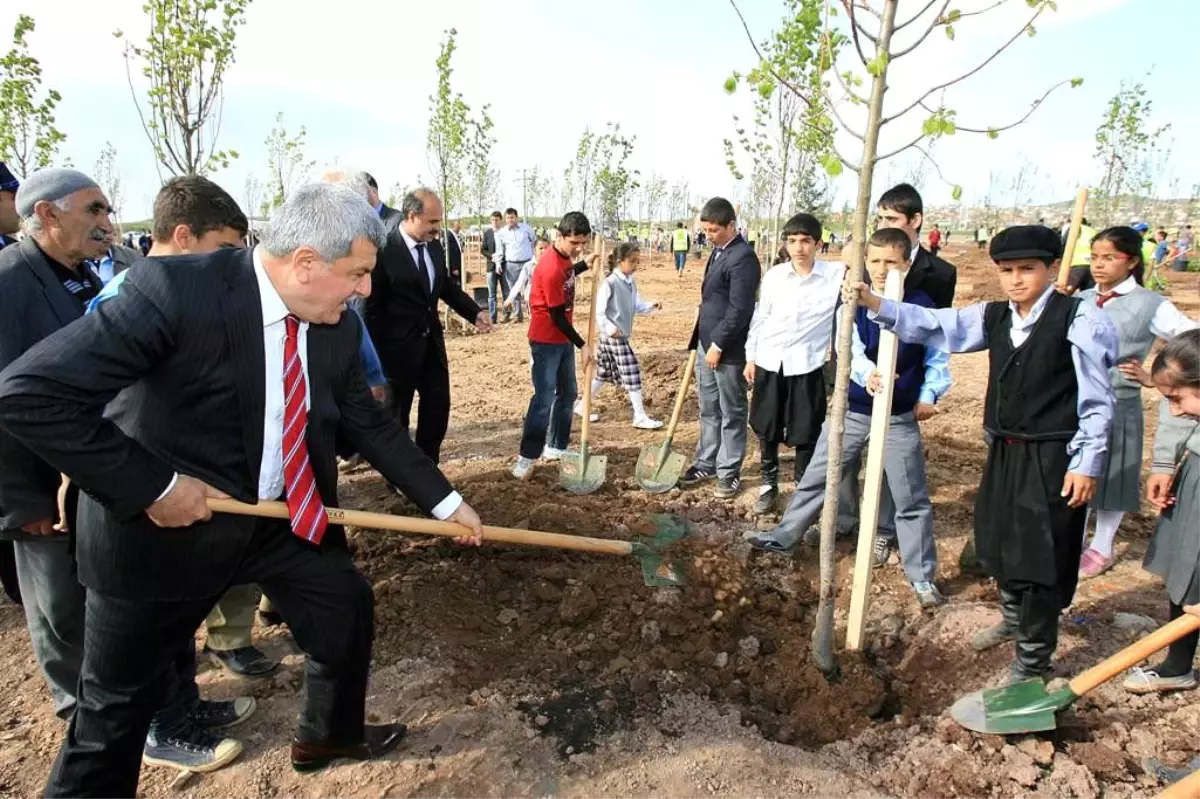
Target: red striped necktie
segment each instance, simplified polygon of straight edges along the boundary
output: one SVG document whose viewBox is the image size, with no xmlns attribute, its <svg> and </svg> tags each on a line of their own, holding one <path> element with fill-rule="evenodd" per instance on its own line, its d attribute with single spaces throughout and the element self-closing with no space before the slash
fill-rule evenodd
<svg viewBox="0 0 1200 799">
<path fill-rule="evenodd" d="M 286 318 L 286 335 L 284 353 L 284 377 L 285 407 L 283 441 L 283 462 L 286 485 L 286 497 L 293 534 L 318 546 L 328 525 L 328 518 L 317 489 L 306 443 L 307 419 L 306 397 L 307 393 L 306 381 L 298 349 L 299 318 L 289 314 Z"/>
<path fill-rule="evenodd" d="M 1114 290 L 1106 293 L 1098 293 L 1096 302 L 1098 307 L 1103 308 L 1105 304 L 1119 296 Z"/>
</svg>

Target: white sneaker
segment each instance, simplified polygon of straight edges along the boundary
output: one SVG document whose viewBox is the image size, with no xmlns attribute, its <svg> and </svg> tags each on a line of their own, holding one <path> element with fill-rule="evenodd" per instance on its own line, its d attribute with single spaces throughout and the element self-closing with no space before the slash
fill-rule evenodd
<svg viewBox="0 0 1200 799">
<path fill-rule="evenodd" d="M 577 401 L 574 406 L 574 414 L 582 419 L 583 415 L 583 407 L 582 402 Z M 590 415 L 590 421 L 595 422 L 599 421 L 599 414 L 593 411 Z"/>
<path fill-rule="evenodd" d="M 647 416 L 637 417 L 633 422 L 633 426 L 638 429 L 651 430 L 659 429 L 663 427 L 663 422 L 658 420 L 653 419 Z"/>
<path fill-rule="evenodd" d="M 566 450 L 554 448 L 547 445 L 545 446 L 541 455 L 541 459 L 547 461 L 559 461 L 566 452 Z"/>
<path fill-rule="evenodd" d="M 519 457 L 511 472 L 514 477 L 523 481 L 527 480 L 531 477 L 535 465 L 535 461 L 531 459 L 523 457 Z"/>
</svg>

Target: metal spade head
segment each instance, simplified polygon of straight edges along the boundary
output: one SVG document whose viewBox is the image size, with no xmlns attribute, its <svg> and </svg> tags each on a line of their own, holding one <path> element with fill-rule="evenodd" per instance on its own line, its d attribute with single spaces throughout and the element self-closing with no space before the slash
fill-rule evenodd
<svg viewBox="0 0 1200 799">
<path fill-rule="evenodd" d="M 586 453 L 565 453 L 560 460 L 560 468 L 559 481 L 563 488 L 574 494 L 590 494 L 598 490 L 605 482 L 607 459 L 605 455 L 594 455 Z"/>
<path fill-rule="evenodd" d="M 652 518 L 654 522 L 655 532 L 648 540 L 644 538 L 633 541 L 633 554 L 640 560 L 644 583 L 652 587 L 673 587 L 685 585 L 686 580 L 682 571 L 667 557 L 661 554 L 662 550 L 689 533 L 691 526 L 685 519 L 669 514 L 654 514 Z"/>
<path fill-rule="evenodd" d="M 959 699 L 950 709 L 951 717 L 964 728 L 980 733 L 1003 735 L 1044 731 L 1056 729 L 1056 712 L 1074 702 L 1077 696 L 1068 686 L 1050 694 L 1041 678 L 1033 678 L 1002 687 L 973 692 Z"/>
<path fill-rule="evenodd" d="M 675 487 L 684 468 L 686 460 L 684 454 L 670 451 L 669 447 L 664 445 L 647 445 L 642 448 L 635 470 L 635 477 L 642 488 L 651 493 L 665 493 Z"/>
</svg>

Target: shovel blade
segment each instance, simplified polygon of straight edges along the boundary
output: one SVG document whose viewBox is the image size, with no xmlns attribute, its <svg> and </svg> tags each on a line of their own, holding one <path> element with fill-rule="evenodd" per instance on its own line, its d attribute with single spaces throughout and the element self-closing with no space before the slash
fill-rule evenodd
<svg viewBox="0 0 1200 799">
<path fill-rule="evenodd" d="M 1042 679 L 1031 679 L 998 688 L 974 692 L 959 699 L 950 709 L 951 717 L 963 727 L 979 733 L 1003 735 L 1047 731 L 1057 728 L 1056 712 L 1070 704 L 1078 697 L 1068 688 L 1052 693 L 1048 693 Z"/>
<path fill-rule="evenodd" d="M 635 468 L 635 477 L 642 488 L 651 493 L 665 493 L 676 486 L 685 464 L 684 454 L 667 451 L 660 445 L 645 445 L 641 452 Z"/>
<path fill-rule="evenodd" d="M 578 453 L 566 453 L 561 457 L 559 481 L 561 486 L 572 494 L 590 494 L 598 490 L 605 482 L 607 459 L 605 455 L 590 455 L 584 456 Z"/>
</svg>

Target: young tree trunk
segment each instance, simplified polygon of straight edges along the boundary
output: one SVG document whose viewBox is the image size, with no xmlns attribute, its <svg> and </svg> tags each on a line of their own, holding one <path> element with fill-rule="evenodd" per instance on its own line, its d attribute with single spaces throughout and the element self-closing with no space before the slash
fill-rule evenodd
<svg viewBox="0 0 1200 799">
<path fill-rule="evenodd" d="M 847 411 L 853 325 L 857 306 L 857 301 L 842 304 L 840 328 L 836 344 L 837 367 L 835 388 L 827 438 L 828 458 L 824 504 L 820 522 L 820 594 L 818 613 L 813 635 L 813 658 L 817 668 L 829 677 L 838 674 L 832 651 L 835 586 L 834 544 L 838 504 L 838 491 L 842 470 L 842 446 Z M 871 210 L 872 182 L 881 123 L 890 45 L 899 0 L 884 0 L 876 56 L 883 54 L 882 67 L 872 80 L 852 233 L 854 242 L 848 261 L 848 279 L 859 281 L 864 269 L 868 214 Z"/>
</svg>

